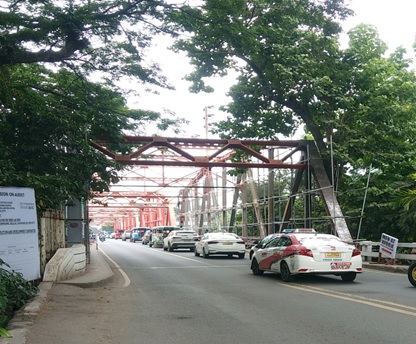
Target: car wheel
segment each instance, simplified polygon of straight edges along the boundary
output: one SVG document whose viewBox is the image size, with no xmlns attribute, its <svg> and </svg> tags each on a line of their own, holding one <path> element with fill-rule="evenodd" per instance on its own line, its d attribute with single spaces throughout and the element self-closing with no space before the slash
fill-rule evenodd
<svg viewBox="0 0 416 344">
<path fill-rule="evenodd" d="M 244 259 L 245 257 L 245 253 L 239 253 L 238 255 L 239 259 Z"/>
<path fill-rule="evenodd" d="M 253 259 L 251 265 L 251 269 L 254 275 L 261 275 L 265 272 L 264 271 L 259 269 L 259 267 L 258 263 L 256 259 Z"/>
<path fill-rule="evenodd" d="M 168 246 L 169 252 L 173 252 L 173 249 L 170 244 Z"/>
<path fill-rule="evenodd" d="M 284 260 L 281 264 L 280 273 L 281 271 L 281 277 L 284 282 L 290 282 L 294 281 L 294 277 L 295 276 L 291 275 L 290 270 L 286 262 Z"/>
<path fill-rule="evenodd" d="M 205 250 L 205 248 L 203 248 L 203 258 L 209 258 L 209 252 L 208 254 Z"/>
<path fill-rule="evenodd" d="M 201 256 L 200 255 L 197 251 L 195 247 L 194 251 L 194 255 L 197 257 Z"/>
<path fill-rule="evenodd" d="M 411 284 L 415 287 L 416 287 L 416 262 L 414 262 L 409 266 L 408 271 L 408 279 Z"/>
<path fill-rule="evenodd" d="M 351 282 L 355 280 L 356 276 L 356 272 L 347 272 L 349 273 L 341 274 L 341 279 L 346 282 Z"/>
</svg>

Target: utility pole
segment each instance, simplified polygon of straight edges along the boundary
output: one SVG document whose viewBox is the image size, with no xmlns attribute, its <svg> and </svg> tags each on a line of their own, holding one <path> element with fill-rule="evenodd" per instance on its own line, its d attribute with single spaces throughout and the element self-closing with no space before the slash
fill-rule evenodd
<svg viewBox="0 0 416 344">
<path fill-rule="evenodd" d="M 204 113 L 205 127 L 204 125 L 205 131 L 205 138 L 208 139 L 208 135 L 209 133 L 208 128 L 209 126 L 208 119 L 214 116 L 213 114 L 208 114 L 208 109 L 212 109 L 213 108 L 212 104 L 211 106 L 208 106 L 204 107 Z"/>
</svg>

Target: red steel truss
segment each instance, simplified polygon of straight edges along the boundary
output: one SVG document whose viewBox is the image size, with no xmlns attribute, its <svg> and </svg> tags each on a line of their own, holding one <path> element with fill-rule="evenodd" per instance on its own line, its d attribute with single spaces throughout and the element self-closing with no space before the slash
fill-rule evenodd
<svg viewBox="0 0 416 344">
<path fill-rule="evenodd" d="M 191 187 L 196 189 L 200 188 L 197 183 L 205 173 L 207 167 L 210 171 L 212 167 L 235 168 L 273 168 L 301 169 L 305 168 L 305 164 L 292 162 L 294 154 L 306 148 L 302 141 L 280 140 L 267 141 L 261 140 L 210 139 L 134 136 L 123 136 L 121 140 L 117 143 L 129 148 L 129 154 L 121 154 L 113 150 L 111 143 L 105 139 L 90 141 L 91 146 L 115 161 L 131 167 L 122 178 L 124 189 L 117 185 L 111 186 L 112 192 L 97 194 L 89 205 L 89 217 L 95 222 L 113 222 L 116 229 L 125 229 L 137 226 L 175 225 L 175 219 L 172 209 L 172 198 L 177 197 L 179 202 L 182 189 Z M 172 177 L 172 173 L 167 169 L 172 167 L 199 168 L 196 172 L 183 175 L 179 177 Z M 277 149 L 286 152 L 277 159 L 269 157 L 268 153 L 269 149 Z M 177 195 L 167 196 L 167 188 L 175 191 Z M 156 172 L 150 169 L 157 166 L 162 171 Z M 126 188 L 133 191 L 122 191 Z"/>
<path fill-rule="evenodd" d="M 104 139 L 89 142 L 92 146 L 117 162 L 128 165 L 147 165 L 193 167 L 229 167 L 252 168 L 276 168 L 299 169 L 304 168 L 304 164 L 294 164 L 289 161 L 294 153 L 305 148 L 301 141 L 283 140 L 268 141 L 254 140 L 177 138 L 150 137 L 136 136 L 124 136 L 120 143 L 131 147 L 131 152 L 128 154 L 121 154 L 113 152 L 109 147 L 109 142 Z M 265 149 L 286 148 L 291 150 L 287 155 L 277 160 L 268 157 L 264 155 Z M 230 158 L 237 152 L 245 153 L 246 161 L 234 161 Z M 191 155 L 191 151 L 198 152 Z"/>
</svg>

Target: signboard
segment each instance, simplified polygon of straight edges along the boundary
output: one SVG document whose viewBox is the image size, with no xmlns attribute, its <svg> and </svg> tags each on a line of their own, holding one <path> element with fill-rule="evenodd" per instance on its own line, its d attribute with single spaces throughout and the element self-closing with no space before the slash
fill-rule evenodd
<svg viewBox="0 0 416 344">
<path fill-rule="evenodd" d="M 9 265 L 15 271 L 21 273 L 26 280 L 30 281 L 40 278 L 40 260 L 38 234 L 38 228 L 34 190 L 30 188 L 4 187 L 0 187 L 0 258 Z"/>
<path fill-rule="evenodd" d="M 398 243 L 398 239 L 388 235 L 384 233 L 382 233 L 379 252 L 384 256 L 387 257 L 394 259 L 396 255 L 397 247 Z"/>
</svg>

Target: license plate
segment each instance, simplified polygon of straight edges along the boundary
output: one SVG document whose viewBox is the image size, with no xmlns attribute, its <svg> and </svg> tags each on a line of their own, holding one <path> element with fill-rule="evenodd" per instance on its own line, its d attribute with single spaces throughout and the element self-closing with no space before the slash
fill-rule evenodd
<svg viewBox="0 0 416 344">
<path fill-rule="evenodd" d="M 325 258 L 341 258 L 341 253 L 331 252 L 327 252 L 329 253 L 325 253 Z"/>
<path fill-rule="evenodd" d="M 233 243 L 231 242 L 224 242 L 223 245 L 233 245 Z"/>
<path fill-rule="evenodd" d="M 340 270 L 349 269 L 352 263 L 350 262 L 331 262 L 330 265 L 332 270 Z"/>
</svg>

